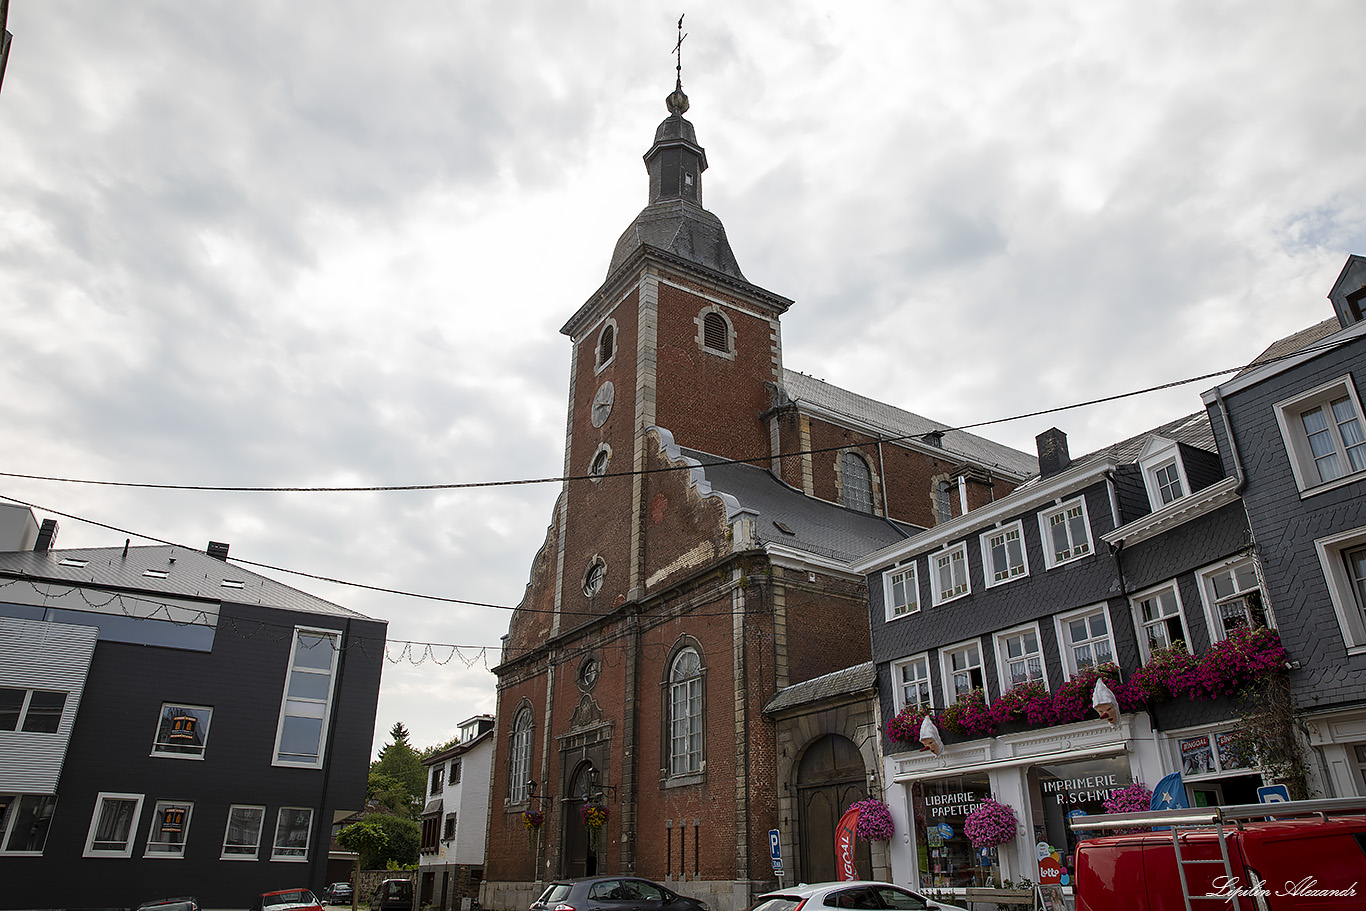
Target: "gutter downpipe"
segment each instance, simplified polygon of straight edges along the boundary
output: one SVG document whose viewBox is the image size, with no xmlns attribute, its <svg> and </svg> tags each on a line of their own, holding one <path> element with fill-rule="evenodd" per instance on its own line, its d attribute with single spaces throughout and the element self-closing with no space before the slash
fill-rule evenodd
<svg viewBox="0 0 1366 911">
<path fill-rule="evenodd" d="M 1221 418 L 1224 424 L 1227 435 L 1236 476 L 1238 480 L 1234 492 L 1240 495 L 1246 484 L 1246 478 L 1239 452 L 1238 445 L 1235 438 L 1225 400 L 1220 387 L 1216 386 L 1214 390 L 1216 401 L 1218 402 Z"/>
</svg>

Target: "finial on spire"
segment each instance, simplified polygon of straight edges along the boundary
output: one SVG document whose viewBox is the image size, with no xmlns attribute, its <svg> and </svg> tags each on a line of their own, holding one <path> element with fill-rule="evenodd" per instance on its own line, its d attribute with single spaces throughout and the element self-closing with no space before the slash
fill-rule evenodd
<svg viewBox="0 0 1366 911">
<path fill-rule="evenodd" d="M 666 99 L 666 104 L 670 113 L 675 116 L 680 116 L 689 109 L 689 101 L 682 89 L 681 80 L 681 52 L 682 42 L 688 36 L 681 31 L 685 13 L 678 19 L 678 39 L 674 51 L 677 55 L 676 62 L 676 88 Z"/>
</svg>

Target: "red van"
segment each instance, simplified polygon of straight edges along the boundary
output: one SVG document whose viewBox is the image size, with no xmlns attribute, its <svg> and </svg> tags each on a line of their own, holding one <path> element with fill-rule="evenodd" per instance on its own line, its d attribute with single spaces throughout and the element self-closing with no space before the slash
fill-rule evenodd
<svg viewBox="0 0 1366 911">
<path fill-rule="evenodd" d="M 1288 911 L 1292 909 L 1366 911 L 1366 799 L 1339 799 L 1187 809 L 1081 817 L 1072 822 L 1074 830 L 1085 832 L 1160 826 L 1167 829 L 1093 838 L 1077 844 L 1074 891 L 1076 911 L 1240 911 Z"/>
</svg>

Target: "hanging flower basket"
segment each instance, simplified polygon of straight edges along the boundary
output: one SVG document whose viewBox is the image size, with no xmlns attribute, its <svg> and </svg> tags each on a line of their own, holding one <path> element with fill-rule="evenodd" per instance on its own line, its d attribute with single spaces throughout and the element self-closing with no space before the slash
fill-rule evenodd
<svg viewBox="0 0 1366 911">
<path fill-rule="evenodd" d="M 1010 807 L 986 797 L 979 805 L 965 820 L 964 831 L 974 848 L 993 847 L 1006 843 L 1015 837 L 1017 821 L 1014 811 Z"/>
<path fill-rule="evenodd" d="M 598 803 L 585 803 L 580 809 L 581 818 L 586 827 L 590 846 L 596 855 L 600 846 L 602 830 L 608 820 L 609 812 L 606 806 Z"/>
<path fill-rule="evenodd" d="M 528 847 L 533 849 L 541 827 L 544 823 L 544 815 L 541 811 L 533 810 L 527 810 L 522 813 L 522 821 L 527 833 Z"/>
<path fill-rule="evenodd" d="M 856 836 L 869 841 L 888 841 L 894 834 L 894 826 L 888 805 L 880 800 L 869 798 L 852 804 L 860 810 L 856 830 Z"/>
</svg>

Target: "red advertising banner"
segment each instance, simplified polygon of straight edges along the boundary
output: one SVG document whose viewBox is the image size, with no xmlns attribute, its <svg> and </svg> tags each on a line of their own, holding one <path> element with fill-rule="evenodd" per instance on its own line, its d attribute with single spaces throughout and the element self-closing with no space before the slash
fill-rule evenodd
<svg viewBox="0 0 1366 911">
<path fill-rule="evenodd" d="M 856 807 L 851 807 L 840 819 L 835 830 L 835 836 L 837 879 L 841 881 L 851 881 L 859 879 L 855 863 L 855 851 L 854 842 L 857 823 L 861 811 Z"/>
</svg>

